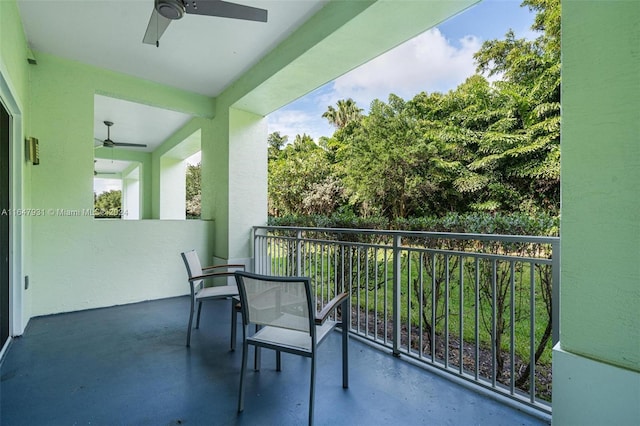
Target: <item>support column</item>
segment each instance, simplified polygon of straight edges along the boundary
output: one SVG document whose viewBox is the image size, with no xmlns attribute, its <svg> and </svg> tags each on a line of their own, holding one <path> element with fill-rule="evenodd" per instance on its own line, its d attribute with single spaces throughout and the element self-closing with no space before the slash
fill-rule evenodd
<svg viewBox="0 0 640 426">
<path fill-rule="evenodd" d="M 637 186 L 640 181 L 639 111 L 640 107 L 640 3 L 633 1 L 609 2 L 562 0 L 562 175 L 560 341 L 553 352 L 553 422 L 559 425 L 639 424 L 640 418 L 640 286 L 640 253 L 638 249 L 640 240 L 640 193 Z"/>
<path fill-rule="evenodd" d="M 202 158 L 203 218 L 215 220 L 215 232 L 213 248 L 214 258 L 233 262 L 248 263 L 252 255 L 251 226 L 265 224 L 267 219 L 267 129 L 266 120 L 263 116 L 230 108 L 223 111 L 219 110 L 219 115 L 213 120 L 210 128 L 203 129 L 202 142 Z"/>
<path fill-rule="evenodd" d="M 185 189 L 186 176 L 186 165 L 185 160 L 168 157 L 162 157 L 160 163 L 160 219 L 165 219 L 184 220 L 186 216 L 185 211 L 186 187 Z"/>
</svg>

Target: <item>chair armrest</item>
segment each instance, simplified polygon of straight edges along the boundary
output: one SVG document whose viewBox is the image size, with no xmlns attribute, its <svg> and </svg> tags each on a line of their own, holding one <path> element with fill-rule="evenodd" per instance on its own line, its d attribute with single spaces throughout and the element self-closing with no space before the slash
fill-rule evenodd
<svg viewBox="0 0 640 426">
<path fill-rule="evenodd" d="M 234 272 L 232 271 L 227 271 L 223 272 L 217 272 L 207 273 L 189 278 L 190 283 L 191 282 L 205 279 L 219 277 L 224 277 L 233 276 Z"/>
<path fill-rule="evenodd" d="M 328 317 L 330 313 L 334 311 L 337 306 L 349 298 L 349 293 L 343 292 L 335 297 L 316 315 L 315 322 L 316 325 L 320 325 L 324 323 Z"/>
<path fill-rule="evenodd" d="M 220 268 L 235 269 L 240 269 L 240 267 L 243 271 L 245 269 L 245 265 L 243 264 L 222 264 L 224 265 L 219 265 L 203 267 L 201 269 L 204 271 L 206 271 Z"/>
</svg>

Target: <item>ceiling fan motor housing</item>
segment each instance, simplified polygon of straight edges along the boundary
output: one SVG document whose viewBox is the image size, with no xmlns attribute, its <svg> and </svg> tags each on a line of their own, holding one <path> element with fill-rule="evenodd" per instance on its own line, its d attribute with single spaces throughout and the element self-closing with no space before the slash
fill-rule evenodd
<svg viewBox="0 0 640 426">
<path fill-rule="evenodd" d="M 156 0 L 155 7 L 158 13 L 164 17 L 168 19 L 175 20 L 182 18 L 185 12 L 185 8 L 184 4 L 182 0 Z"/>
</svg>

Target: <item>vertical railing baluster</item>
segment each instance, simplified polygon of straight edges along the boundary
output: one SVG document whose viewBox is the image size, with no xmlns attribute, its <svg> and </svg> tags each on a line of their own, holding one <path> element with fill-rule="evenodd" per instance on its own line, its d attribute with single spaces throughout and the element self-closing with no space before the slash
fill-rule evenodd
<svg viewBox="0 0 640 426">
<path fill-rule="evenodd" d="M 418 287 L 419 295 L 419 311 L 418 315 L 419 327 L 419 350 L 418 355 L 421 359 L 424 355 L 423 351 L 424 347 L 423 337 L 424 333 L 423 321 L 424 311 L 424 262 L 424 253 L 420 252 L 419 255 L 419 260 L 418 279 L 419 289 Z"/>
<path fill-rule="evenodd" d="M 407 250 L 407 351 L 410 355 L 411 351 L 412 331 L 412 306 L 411 302 L 412 298 L 412 287 L 411 283 L 412 273 L 412 252 L 409 250 Z"/>
<path fill-rule="evenodd" d="M 302 260 L 301 256 L 302 252 L 302 231 L 298 230 L 296 234 L 296 266 L 295 275 L 300 276 L 304 275 L 303 274 L 302 265 Z"/>
<path fill-rule="evenodd" d="M 274 275 L 277 275 L 279 270 L 278 267 L 279 258 L 278 245 L 278 240 L 276 236 L 274 234 L 274 236 L 270 241 L 270 251 L 272 254 L 271 264 L 274 271 Z"/>
<path fill-rule="evenodd" d="M 257 256 L 258 248 L 257 249 L 258 240 L 257 229 L 253 228 L 252 230 L 253 240 L 253 258 L 252 271 L 256 271 L 256 268 L 259 261 Z"/>
<path fill-rule="evenodd" d="M 324 297 L 324 295 L 325 263 L 325 249 L 326 245 L 324 243 L 320 243 L 320 265 L 319 263 L 320 270 L 318 286 L 319 286 L 318 295 L 318 300 L 320 304 Z"/>
<path fill-rule="evenodd" d="M 383 323 L 384 337 L 384 341 L 385 345 L 388 344 L 388 278 L 389 250 L 385 248 L 384 255 L 384 292 L 383 297 L 384 301 L 383 310 L 384 319 Z"/>
<path fill-rule="evenodd" d="M 314 296 L 317 304 L 318 294 L 318 242 L 314 240 L 312 244 L 313 248 L 313 260 L 312 258 L 313 267 L 312 272 L 314 279 L 315 286 L 314 287 Z"/>
<path fill-rule="evenodd" d="M 510 303 L 511 307 L 510 314 L 510 393 L 514 395 L 515 389 L 515 263 L 512 259 L 510 263 Z"/>
<path fill-rule="evenodd" d="M 365 246 L 365 336 L 369 336 L 369 290 L 370 286 L 369 279 L 369 248 Z"/>
<path fill-rule="evenodd" d="M 346 284 L 345 281 L 345 251 L 346 245 L 341 243 L 340 247 L 341 257 L 341 277 L 340 281 L 342 285 L 342 289 L 339 290 L 343 292 L 347 290 Z"/>
<path fill-rule="evenodd" d="M 324 288 L 325 289 L 324 300 L 321 306 L 322 306 L 330 300 L 331 284 L 331 273 L 332 265 L 331 260 L 333 251 L 330 243 L 327 243 L 327 276 L 326 274 L 327 279 Z"/>
<path fill-rule="evenodd" d="M 361 290 L 361 260 L 360 262 L 361 256 L 361 247 L 357 246 L 356 252 L 357 258 L 356 256 L 357 268 L 357 276 L 356 280 L 357 284 L 357 300 L 358 312 L 356 320 L 357 322 L 357 328 L 358 332 L 361 332 L 361 320 L 360 322 L 361 314 L 361 294 L 360 296 Z"/>
<path fill-rule="evenodd" d="M 401 264 L 400 252 L 401 240 L 400 235 L 396 234 L 393 237 L 393 314 L 393 356 L 399 356 L 400 354 L 399 345 L 400 347 L 401 325 Z"/>
<path fill-rule="evenodd" d="M 329 299 L 330 301 L 336 295 L 340 293 L 338 286 L 338 253 L 340 250 L 340 244 L 334 244 L 333 247 L 333 293 Z"/>
<path fill-rule="evenodd" d="M 260 236 L 260 249 L 259 251 L 260 255 L 259 268 L 259 273 L 268 273 L 268 264 L 267 264 L 269 257 L 267 245 L 267 241 L 268 241 L 266 236 Z"/>
<path fill-rule="evenodd" d="M 349 249 L 349 294 L 352 296 L 353 294 L 353 251 L 351 246 Z M 353 302 L 354 298 L 350 297 L 350 301 L 351 307 L 350 311 L 351 315 L 358 315 L 357 309 L 353 309 Z M 351 325 L 354 321 L 350 318 L 349 323 L 350 321 L 350 329 L 352 329 Z M 356 330 L 357 332 L 357 327 Z"/>
<path fill-rule="evenodd" d="M 273 236 L 275 237 L 271 239 L 271 246 L 270 251 L 273 253 L 273 257 L 271 261 L 273 269 L 274 269 L 274 275 L 278 275 L 279 271 L 279 264 L 280 260 L 279 255 L 279 245 L 277 237 Z"/>
<path fill-rule="evenodd" d="M 373 323 L 374 329 L 374 340 L 378 340 L 378 291 L 378 249 L 376 246 L 374 249 L 374 325 Z"/>
<path fill-rule="evenodd" d="M 492 261 L 492 275 L 491 279 L 492 289 L 492 330 L 491 335 L 492 343 L 491 341 L 492 355 L 492 367 L 491 382 L 493 387 L 496 387 L 497 373 L 497 358 L 498 354 L 497 351 L 501 349 L 497 347 L 497 314 L 496 310 L 497 298 L 497 259 L 493 258 Z"/>
<path fill-rule="evenodd" d="M 449 254 L 445 254 L 445 295 L 444 297 L 445 301 L 444 324 L 445 343 L 444 346 L 444 364 L 445 368 L 448 368 L 449 362 L 449 316 L 450 308 L 449 304 L 450 294 L 450 265 Z"/>
<path fill-rule="evenodd" d="M 475 259 L 475 305 L 475 325 L 475 343 L 474 366 L 474 378 L 477 382 L 479 378 L 480 340 L 480 335 L 479 331 L 480 321 L 480 276 L 480 258 L 476 256 Z"/>
<path fill-rule="evenodd" d="M 462 374 L 464 370 L 464 357 L 463 359 L 464 351 L 464 256 L 460 255 L 459 258 L 459 373 Z"/>
<path fill-rule="evenodd" d="M 436 265 L 437 261 L 436 254 L 431 252 L 431 262 L 432 266 L 431 277 L 432 277 L 431 284 L 431 307 L 431 340 L 430 344 L 431 348 L 431 358 L 433 363 L 437 362 L 436 361 L 436 319 L 438 298 L 436 297 L 437 279 L 436 275 L 437 269 Z"/>
<path fill-rule="evenodd" d="M 278 258 L 279 262 L 278 271 L 278 275 L 283 275 L 284 265 L 284 258 L 285 256 L 283 255 L 284 249 L 284 243 L 282 239 L 283 238 L 278 238 Z"/>
<path fill-rule="evenodd" d="M 530 359 L 529 361 L 531 366 L 530 371 L 530 380 L 529 393 L 531 403 L 535 403 L 536 396 L 535 375 L 536 370 L 535 359 L 535 355 L 536 337 L 535 333 L 536 323 L 535 318 L 536 312 L 535 301 L 535 265 L 532 261 L 530 264 L 530 349 L 529 347 L 530 355 Z"/>
</svg>

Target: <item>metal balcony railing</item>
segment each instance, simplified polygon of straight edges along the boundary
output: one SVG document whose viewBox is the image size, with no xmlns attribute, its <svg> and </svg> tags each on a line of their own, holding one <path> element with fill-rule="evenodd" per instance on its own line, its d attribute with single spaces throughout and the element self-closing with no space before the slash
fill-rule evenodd
<svg viewBox="0 0 640 426">
<path fill-rule="evenodd" d="M 394 355 L 409 357 L 419 363 L 431 366 L 547 414 L 551 414 L 551 347 L 558 341 L 559 319 L 558 310 L 560 249 L 558 237 L 544 237 L 362 230 L 358 229 L 303 228 L 254 226 L 254 272 L 283 276 L 302 275 L 311 277 L 319 309 L 338 292 L 349 290 L 351 295 L 351 332 L 362 338 L 390 349 Z"/>
</svg>

